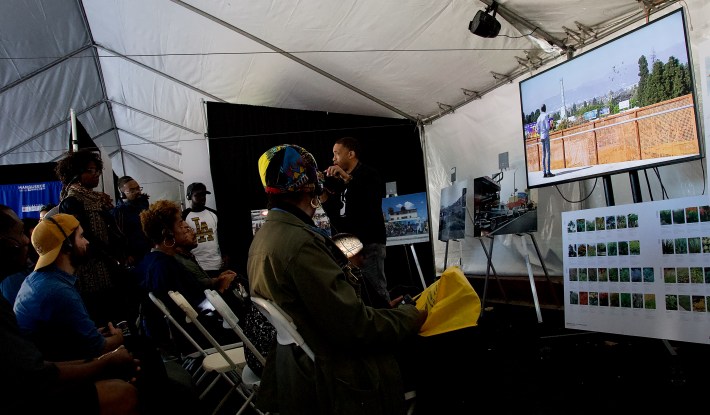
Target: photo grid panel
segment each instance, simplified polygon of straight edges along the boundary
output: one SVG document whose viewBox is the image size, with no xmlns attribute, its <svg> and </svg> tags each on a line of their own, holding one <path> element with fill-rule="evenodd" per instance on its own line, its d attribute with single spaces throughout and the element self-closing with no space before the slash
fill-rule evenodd
<svg viewBox="0 0 710 415">
<path fill-rule="evenodd" d="M 565 305 L 565 324 L 568 328 L 710 344 L 710 198 L 705 196 L 692 197 L 566 212 L 562 214 Z"/>
</svg>

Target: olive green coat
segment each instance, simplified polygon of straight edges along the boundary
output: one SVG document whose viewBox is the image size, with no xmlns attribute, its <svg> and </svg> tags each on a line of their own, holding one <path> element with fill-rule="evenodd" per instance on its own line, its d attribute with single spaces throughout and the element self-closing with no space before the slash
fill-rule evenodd
<svg viewBox="0 0 710 415">
<path fill-rule="evenodd" d="M 247 267 L 252 295 L 274 300 L 294 320 L 299 332 L 316 355 L 315 364 L 298 347 L 278 345 L 273 353 L 269 353 L 257 400 L 259 406 L 265 410 L 287 414 L 346 414 L 387 415 L 404 413 L 404 392 L 399 368 L 395 354 L 407 345 L 407 339 L 416 334 L 422 322 L 418 311 L 412 306 L 401 306 L 395 309 L 375 309 L 364 305 L 359 297 L 357 288 L 349 283 L 344 272 L 338 264 L 344 258 L 332 241 L 292 214 L 278 209 L 271 209 L 262 228 L 256 234 L 250 248 Z"/>
</svg>

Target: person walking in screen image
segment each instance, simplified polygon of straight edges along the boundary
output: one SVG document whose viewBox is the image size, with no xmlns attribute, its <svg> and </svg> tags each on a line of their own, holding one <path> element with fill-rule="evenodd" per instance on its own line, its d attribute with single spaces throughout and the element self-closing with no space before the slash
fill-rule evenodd
<svg viewBox="0 0 710 415">
<path fill-rule="evenodd" d="M 256 404 L 260 409 L 283 415 L 306 414 L 324 415 L 373 414 L 405 414 L 404 385 L 396 353 L 412 341 L 428 314 L 407 303 L 391 308 L 374 308 L 366 305 L 360 296 L 360 278 L 353 272 L 345 256 L 335 243 L 313 222 L 321 191 L 315 159 L 307 150 L 295 145 L 283 144 L 266 151 L 258 160 L 259 174 L 267 196 L 269 210 L 264 225 L 255 235 L 249 250 L 247 266 L 251 295 L 271 300 L 288 314 L 314 355 L 313 361 L 300 346 L 277 344 L 267 356 Z"/>
<path fill-rule="evenodd" d="M 550 118 L 546 111 L 546 106 L 544 103 L 540 110 L 540 114 L 537 120 L 537 128 L 542 146 L 542 164 L 544 176 L 546 178 L 556 176 L 551 172 L 550 165 L 550 139 L 549 135 L 550 123 Z"/>
<path fill-rule="evenodd" d="M 322 196 L 323 208 L 330 220 L 333 233 L 349 233 L 355 235 L 363 244 L 362 256 L 363 262 L 361 270 L 363 275 L 374 289 L 379 298 L 372 301 L 371 305 L 388 304 L 390 299 L 385 271 L 386 245 L 386 230 L 382 207 L 382 200 L 385 195 L 384 184 L 376 170 L 360 161 L 361 145 L 354 137 L 344 137 L 336 141 L 333 147 L 333 164 L 325 170 L 325 191 Z"/>
</svg>

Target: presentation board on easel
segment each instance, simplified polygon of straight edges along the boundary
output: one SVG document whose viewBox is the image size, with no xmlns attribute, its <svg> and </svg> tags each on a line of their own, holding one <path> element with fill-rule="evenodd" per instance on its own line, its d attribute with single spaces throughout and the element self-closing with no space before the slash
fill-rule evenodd
<svg viewBox="0 0 710 415">
<path fill-rule="evenodd" d="M 464 239 L 466 227 L 467 190 L 469 185 L 467 180 L 460 180 L 447 187 L 441 189 L 440 207 L 439 216 L 439 227 L 438 240 L 444 241 Z"/>
<path fill-rule="evenodd" d="M 567 212 L 562 213 L 565 308 L 565 326 L 569 328 L 706 344 L 710 344 L 710 198 L 706 196 L 691 197 Z"/>
<path fill-rule="evenodd" d="M 382 210 L 385 221 L 386 235 L 386 246 L 402 245 L 425 242 L 429 242 L 429 227 L 427 201 L 426 192 L 382 198 Z"/>
</svg>

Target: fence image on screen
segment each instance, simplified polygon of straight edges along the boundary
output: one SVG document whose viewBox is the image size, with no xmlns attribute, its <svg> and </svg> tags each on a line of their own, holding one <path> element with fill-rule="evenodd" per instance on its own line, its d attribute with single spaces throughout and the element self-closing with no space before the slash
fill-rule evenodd
<svg viewBox="0 0 710 415">
<path fill-rule="evenodd" d="M 468 184 L 467 180 L 459 181 L 448 187 L 442 188 L 440 206 L 438 239 L 441 241 L 464 239 L 466 223 L 466 195 Z"/>
<path fill-rule="evenodd" d="M 693 74 L 688 45 L 684 11 L 678 10 L 538 74 L 519 83 L 522 118 L 522 132 L 526 158 L 527 181 L 530 188 L 540 187 L 700 158 L 699 129 Z M 544 124 L 550 129 L 547 143 L 538 130 L 545 130 Z M 543 160 L 549 157 L 551 177 L 547 175 Z M 547 117 L 540 115 L 544 104 Z"/>
</svg>

